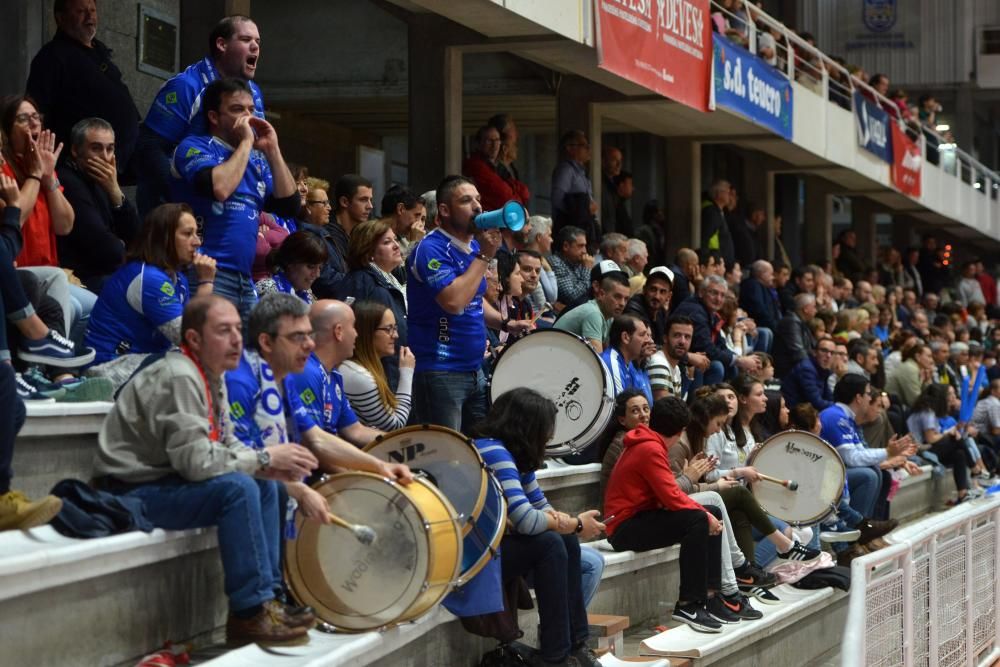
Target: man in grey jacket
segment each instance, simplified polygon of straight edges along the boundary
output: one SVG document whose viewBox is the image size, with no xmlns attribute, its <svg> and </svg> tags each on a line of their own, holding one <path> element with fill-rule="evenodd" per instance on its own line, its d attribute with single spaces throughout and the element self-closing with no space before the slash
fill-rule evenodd
<svg viewBox="0 0 1000 667">
<path fill-rule="evenodd" d="M 317 458 L 306 448 L 296 444 L 279 444 L 254 451 L 233 437 L 223 373 L 237 366 L 242 348 L 241 323 L 235 307 L 220 296 L 196 297 L 187 304 L 182 317 L 182 346 L 139 372 L 124 388 L 100 430 L 95 470 L 110 491 L 142 499 L 147 517 L 155 526 L 174 530 L 216 525 L 230 609 L 226 639 L 233 644 L 254 642 L 271 644 L 307 642 L 307 630 L 316 621 L 311 611 L 287 607 L 275 599 L 281 585 L 278 483 L 299 481 L 318 466 Z"/>
</svg>

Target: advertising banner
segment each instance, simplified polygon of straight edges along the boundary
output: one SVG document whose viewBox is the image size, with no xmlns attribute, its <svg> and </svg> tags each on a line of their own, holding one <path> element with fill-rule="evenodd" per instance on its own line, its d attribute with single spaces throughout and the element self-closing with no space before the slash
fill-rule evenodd
<svg viewBox="0 0 1000 667">
<path fill-rule="evenodd" d="M 712 48 L 709 0 L 595 0 L 598 61 L 600 67 L 664 96 L 702 111 L 708 110 Z"/>
<path fill-rule="evenodd" d="M 898 122 L 891 122 L 893 162 L 891 169 L 891 176 L 893 184 L 902 192 L 915 197 L 919 197 L 921 193 L 921 178 L 923 158 L 919 144 L 912 140 L 900 126 Z"/>
<path fill-rule="evenodd" d="M 890 117 L 881 107 L 867 99 L 860 92 L 854 91 L 853 102 L 859 145 L 889 164 L 893 164 L 893 150 L 891 144 Z"/>
<path fill-rule="evenodd" d="M 713 35 L 714 50 L 713 71 L 715 104 L 733 111 L 791 141 L 793 133 L 793 91 L 791 83 L 763 60 L 718 35 Z"/>
</svg>

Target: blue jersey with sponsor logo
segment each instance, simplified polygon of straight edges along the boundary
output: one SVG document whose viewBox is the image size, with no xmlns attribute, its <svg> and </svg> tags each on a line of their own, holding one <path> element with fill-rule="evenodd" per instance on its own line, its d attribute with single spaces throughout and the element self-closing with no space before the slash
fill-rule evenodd
<svg viewBox="0 0 1000 667">
<path fill-rule="evenodd" d="M 407 284 L 408 315 L 407 320 L 409 345 L 416 359 L 416 371 L 473 372 L 482 365 L 486 341 L 486 331 L 483 306 L 483 296 L 486 290 L 486 279 L 482 280 L 472 300 L 460 314 L 456 315 L 447 312 L 437 303 L 436 296 L 458 277 L 464 274 L 479 253 L 479 245 L 474 239 L 468 248 L 461 247 L 458 242 L 440 229 L 435 229 L 424 238 L 411 253 L 407 261 L 408 277 Z"/>
<path fill-rule="evenodd" d="M 258 449 L 268 445 L 289 442 L 301 443 L 303 433 L 317 425 L 310 414 L 300 402 L 295 383 L 290 374 L 283 379 L 283 397 L 277 390 L 271 369 L 252 351 L 244 351 L 238 367 L 225 373 L 230 415 L 236 437 L 247 446 Z"/>
<path fill-rule="evenodd" d="M 317 424 L 326 431 L 333 434 L 358 422 L 358 418 L 352 408 L 343 389 L 343 378 L 337 369 L 327 372 L 315 354 L 311 354 L 302 373 L 292 376 L 299 401 Z"/>
<path fill-rule="evenodd" d="M 95 349 L 95 364 L 104 363 L 126 353 L 158 353 L 167 351 L 172 344 L 158 328 L 176 320 L 177 332 L 184 306 L 189 299 L 189 289 L 186 277 L 180 273 L 174 278 L 158 267 L 134 260 L 120 268 L 108 279 L 92 311 L 86 335 L 86 345 Z"/>
<path fill-rule="evenodd" d="M 174 153 L 173 168 L 176 201 L 186 201 L 192 208 L 196 217 L 203 223 L 203 253 L 215 259 L 219 267 L 250 277 L 255 254 L 259 224 L 258 217 L 264 203 L 273 194 L 273 176 L 267 159 L 260 151 L 252 150 L 243 178 L 234 192 L 224 203 L 198 193 L 194 185 L 197 174 L 205 169 L 211 169 L 224 163 L 234 152 L 233 148 L 217 137 L 202 135 L 186 137 L 178 146 Z"/>
<path fill-rule="evenodd" d="M 207 134 L 206 118 L 202 112 L 202 96 L 208 85 L 220 77 L 210 57 L 206 57 L 200 61 L 192 65 L 166 82 L 157 94 L 144 121 L 145 126 L 173 144 L 178 144 L 185 136 Z M 264 119 L 264 106 L 260 89 L 253 81 L 248 81 L 252 94 L 256 116 Z"/>
</svg>

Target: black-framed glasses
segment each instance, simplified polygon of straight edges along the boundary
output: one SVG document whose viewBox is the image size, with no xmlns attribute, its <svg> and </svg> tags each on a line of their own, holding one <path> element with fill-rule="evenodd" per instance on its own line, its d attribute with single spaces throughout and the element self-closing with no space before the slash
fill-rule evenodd
<svg viewBox="0 0 1000 667">
<path fill-rule="evenodd" d="M 398 327 L 395 323 L 391 325 L 375 327 L 375 331 L 382 331 L 386 332 L 390 336 L 398 332 Z"/>
</svg>

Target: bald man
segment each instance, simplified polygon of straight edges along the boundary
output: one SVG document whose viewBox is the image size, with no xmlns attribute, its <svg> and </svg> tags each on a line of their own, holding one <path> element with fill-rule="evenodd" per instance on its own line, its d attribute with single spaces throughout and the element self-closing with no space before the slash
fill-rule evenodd
<svg viewBox="0 0 1000 667">
<path fill-rule="evenodd" d="M 306 363 L 303 371 L 293 377 L 301 403 L 323 430 L 340 437 L 358 447 L 365 446 L 383 432 L 364 425 L 359 421 L 348 400 L 343 388 L 343 379 L 337 368 L 346 360 L 353 356 L 357 335 L 353 310 L 344 302 L 328 299 L 313 303 L 309 312 L 315 346 Z"/>
<path fill-rule="evenodd" d="M 675 257 L 675 262 L 671 269 L 674 275 L 674 279 L 670 305 L 671 313 L 682 302 L 694 294 L 698 282 L 699 262 L 698 254 L 690 248 L 680 248 Z"/>
</svg>

